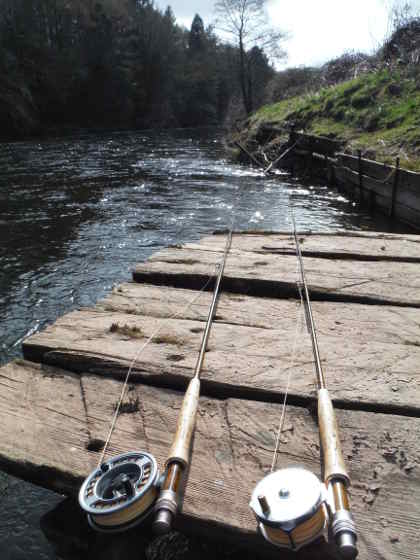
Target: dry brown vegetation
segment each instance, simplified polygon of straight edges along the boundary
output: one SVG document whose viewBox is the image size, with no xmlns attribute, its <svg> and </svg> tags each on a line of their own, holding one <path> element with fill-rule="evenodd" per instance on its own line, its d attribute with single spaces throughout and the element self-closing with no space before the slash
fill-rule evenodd
<svg viewBox="0 0 420 560">
<path fill-rule="evenodd" d="M 131 338 L 143 338 L 145 336 L 140 327 L 134 326 L 136 325 L 131 326 L 127 324 L 121 325 L 117 323 L 112 323 L 108 331 L 112 333 L 116 333 L 127 336 Z"/>
</svg>

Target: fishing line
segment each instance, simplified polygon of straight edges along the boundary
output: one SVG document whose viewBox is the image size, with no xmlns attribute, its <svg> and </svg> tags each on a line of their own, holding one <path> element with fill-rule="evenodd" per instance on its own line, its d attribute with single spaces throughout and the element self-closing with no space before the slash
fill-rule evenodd
<svg viewBox="0 0 420 560">
<path fill-rule="evenodd" d="M 299 332 L 301 333 L 302 309 L 305 309 L 302 290 L 298 280 L 299 268 L 299 263 L 297 262 L 295 271 L 296 283 L 298 290 L 300 301 L 296 313 L 295 325 L 295 330 L 293 342 L 293 346 L 290 369 L 288 373 L 286 387 L 278 429 L 276 439 L 275 447 L 270 472 L 273 472 L 276 466 L 279 448 L 281 434 L 283 430 L 286 413 L 286 407 L 289 391 L 291 379 L 291 375 L 296 362 L 297 344 Z M 293 206 L 291 212 L 293 222 L 294 224 L 294 219 Z"/>
<path fill-rule="evenodd" d="M 155 515 L 153 529 L 159 534 L 168 532 L 179 507 L 184 476 L 188 468 L 200 393 L 200 376 L 211 328 L 215 315 L 219 292 L 226 262 L 231 246 L 238 204 L 242 194 L 242 189 L 240 184 L 231 211 L 231 223 L 227 233 L 225 246 L 220 263 L 215 268 L 214 275 L 210 276 L 195 296 L 178 312 L 161 322 L 135 354 L 128 368 L 104 446 L 96 469 L 86 478 L 79 491 L 79 503 L 88 515 L 88 521 L 95 530 L 109 532 L 119 532 L 137 524 L 154 511 Z M 150 453 L 143 451 L 128 452 L 104 461 L 108 449 L 118 420 L 130 377 L 138 358 L 168 320 L 182 316 L 196 301 L 215 279 L 212 299 L 194 373 L 185 392 L 178 416 L 174 438 L 161 476 L 155 459 Z"/>
<path fill-rule="evenodd" d="M 194 375 L 187 388 L 179 414 L 176 433 L 165 468 L 165 474 L 161 479 L 157 461 L 150 453 L 143 451 L 127 452 L 104 461 L 104 457 L 114 432 L 131 373 L 138 358 L 167 321 L 161 322 L 135 354 L 127 373 L 116 409 L 113 416 L 109 432 L 97 467 L 86 478 L 79 491 L 79 503 L 88 515 L 89 524 L 96 530 L 104 532 L 120 532 L 136 525 L 148 516 L 159 506 L 158 514 L 164 517 L 164 523 L 158 523 L 159 532 L 165 532 L 170 529 L 173 517 L 178 509 L 178 494 L 174 500 L 171 487 L 169 499 L 165 485 L 168 481 L 168 475 L 176 468 L 168 482 L 176 481 L 176 490 L 178 490 L 184 468 L 188 463 L 189 449 L 194 428 L 199 395 L 200 384 L 198 376 Z M 172 315 L 169 319 L 181 316 L 197 301 L 214 277 L 209 277 L 198 293 L 178 312 Z M 212 320 L 217 293 L 215 288 L 212 301 L 211 312 L 207 320 L 206 331 L 208 337 L 208 322 Z M 219 268 L 216 285 L 218 290 L 228 249 L 224 252 L 224 260 Z M 169 464 L 168 460 L 178 460 L 180 452 L 182 464 Z M 231 238 L 230 234 L 227 245 Z"/>
<path fill-rule="evenodd" d="M 299 332 L 301 332 L 302 322 L 302 307 L 303 301 L 301 296 L 301 299 L 297 309 L 295 323 L 296 325 L 295 329 L 291 363 L 287 377 L 287 381 L 279 424 L 276 439 L 275 447 L 272 460 L 271 468 L 270 472 L 273 472 L 276 467 L 279 449 L 281 435 L 283 431 L 286 414 L 286 407 L 289 391 L 292 372 L 296 362 L 297 344 Z M 298 272 L 296 269 L 296 275 Z"/>
<path fill-rule="evenodd" d="M 121 394 L 116 407 L 105 444 L 98 463 L 98 467 L 102 463 L 111 439 L 119 414 L 124 398 L 131 373 L 139 357 L 166 324 L 171 320 L 178 318 L 186 312 L 195 303 L 211 282 L 213 278 L 212 274 L 199 291 L 187 304 L 187 305 L 160 323 L 145 342 L 138 350 L 129 366 L 121 392 Z M 217 264 L 215 267 L 215 273 L 218 267 Z"/>
<path fill-rule="evenodd" d="M 141 354 L 157 335 L 167 322 L 171 320 L 176 319 L 183 315 L 199 298 L 209 285 L 221 265 L 217 263 L 214 269 L 214 273 L 210 275 L 204 285 L 186 306 L 169 317 L 156 328 L 142 346 L 138 350 L 129 366 L 115 411 L 110 426 L 103 450 L 98 462 L 98 467 L 102 463 L 111 440 L 125 395 L 130 376 L 135 365 Z M 236 210 L 239 198 L 239 194 L 241 190 L 241 186 L 239 186 L 235 203 L 232 209 L 232 217 L 230 227 L 228 231 L 229 242 L 226 246 L 224 254 L 225 259 L 227 254 L 230 249 L 233 231 L 236 220 Z M 186 228 L 186 224 L 181 224 L 180 233 Z"/>
</svg>

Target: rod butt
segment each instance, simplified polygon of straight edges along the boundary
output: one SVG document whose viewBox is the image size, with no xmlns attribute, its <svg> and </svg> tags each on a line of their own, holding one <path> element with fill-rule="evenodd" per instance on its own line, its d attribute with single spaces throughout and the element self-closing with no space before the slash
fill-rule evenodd
<svg viewBox="0 0 420 560">
<path fill-rule="evenodd" d="M 153 530 L 155 534 L 159 536 L 167 534 L 171 531 L 172 525 L 173 516 L 172 512 L 166 509 L 162 509 L 157 512 L 156 518 L 153 523 Z"/>
<path fill-rule="evenodd" d="M 163 489 L 155 505 L 155 517 L 152 528 L 156 535 L 163 535 L 171 532 L 173 520 L 178 510 L 178 500 L 176 492 L 170 489 Z M 177 470 L 177 465 L 171 465 L 175 468 L 176 474 Z"/>
<path fill-rule="evenodd" d="M 356 544 L 356 540 L 353 533 L 347 532 L 343 532 L 338 535 L 336 540 L 337 546 L 339 550 L 340 556 L 345 560 L 353 560 L 357 557 L 358 553 Z"/>
<path fill-rule="evenodd" d="M 357 535 L 354 522 L 351 513 L 346 510 L 339 510 L 334 514 L 332 522 L 332 533 L 341 557 L 345 560 L 353 560 L 358 556 L 357 543 Z"/>
</svg>

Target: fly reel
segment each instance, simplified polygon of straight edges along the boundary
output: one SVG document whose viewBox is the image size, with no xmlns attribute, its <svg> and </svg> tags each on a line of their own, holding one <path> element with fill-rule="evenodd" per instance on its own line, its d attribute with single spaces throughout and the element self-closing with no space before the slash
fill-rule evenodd
<svg viewBox="0 0 420 560">
<path fill-rule="evenodd" d="M 328 516 L 326 506 L 326 488 L 313 473 L 303 468 L 285 468 L 272 473 L 263 478 L 256 486 L 251 498 L 250 507 L 254 512 L 259 523 L 259 530 L 267 541 L 276 546 L 296 550 L 318 538 L 326 528 Z"/>
<path fill-rule="evenodd" d="M 103 463 L 86 478 L 79 492 L 79 502 L 83 510 L 87 512 L 90 525 L 97 530 L 105 532 L 117 532 L 125 530 L 139 523 L 152 511 L 159 492 L 158 483 L 159 473 L 156 461 L 152 455 L 144 452 L 128 452 L 114 457 Z"/>
</svg>

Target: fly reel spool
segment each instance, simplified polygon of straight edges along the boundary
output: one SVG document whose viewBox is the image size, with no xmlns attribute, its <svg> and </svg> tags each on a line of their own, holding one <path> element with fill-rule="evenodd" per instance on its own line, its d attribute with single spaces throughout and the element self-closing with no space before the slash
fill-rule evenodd
<svg viewBox="0 0 420 560">
<path fill-rule="evenodd" d="M 276 546 L 296 550 L 318 538 L 326 528 L 328 516 L 325 504 L 326 500 L 326 488 L 313 473 L 303 468 L 286 468 L 271 473 L 265 477 L 257 484 L 251 497 L 250 506 L 256 516 L 259 526 L 259 530 L 267 541 Z"/>
<path fill-rule="evenodd" d="M 88 515 L 88 521 L 94 529 L 105 532 L 117 532 L 125 530 L 139 523 L 152 511 L 159 492 L 158 484 L 159 472 L 156 461 L 153 456 L 145 452 L 128 452 L 114 457 L 103 463 L 86 478 L 79 492 L 79 502 L 82 508 Z"/>
</svg>

